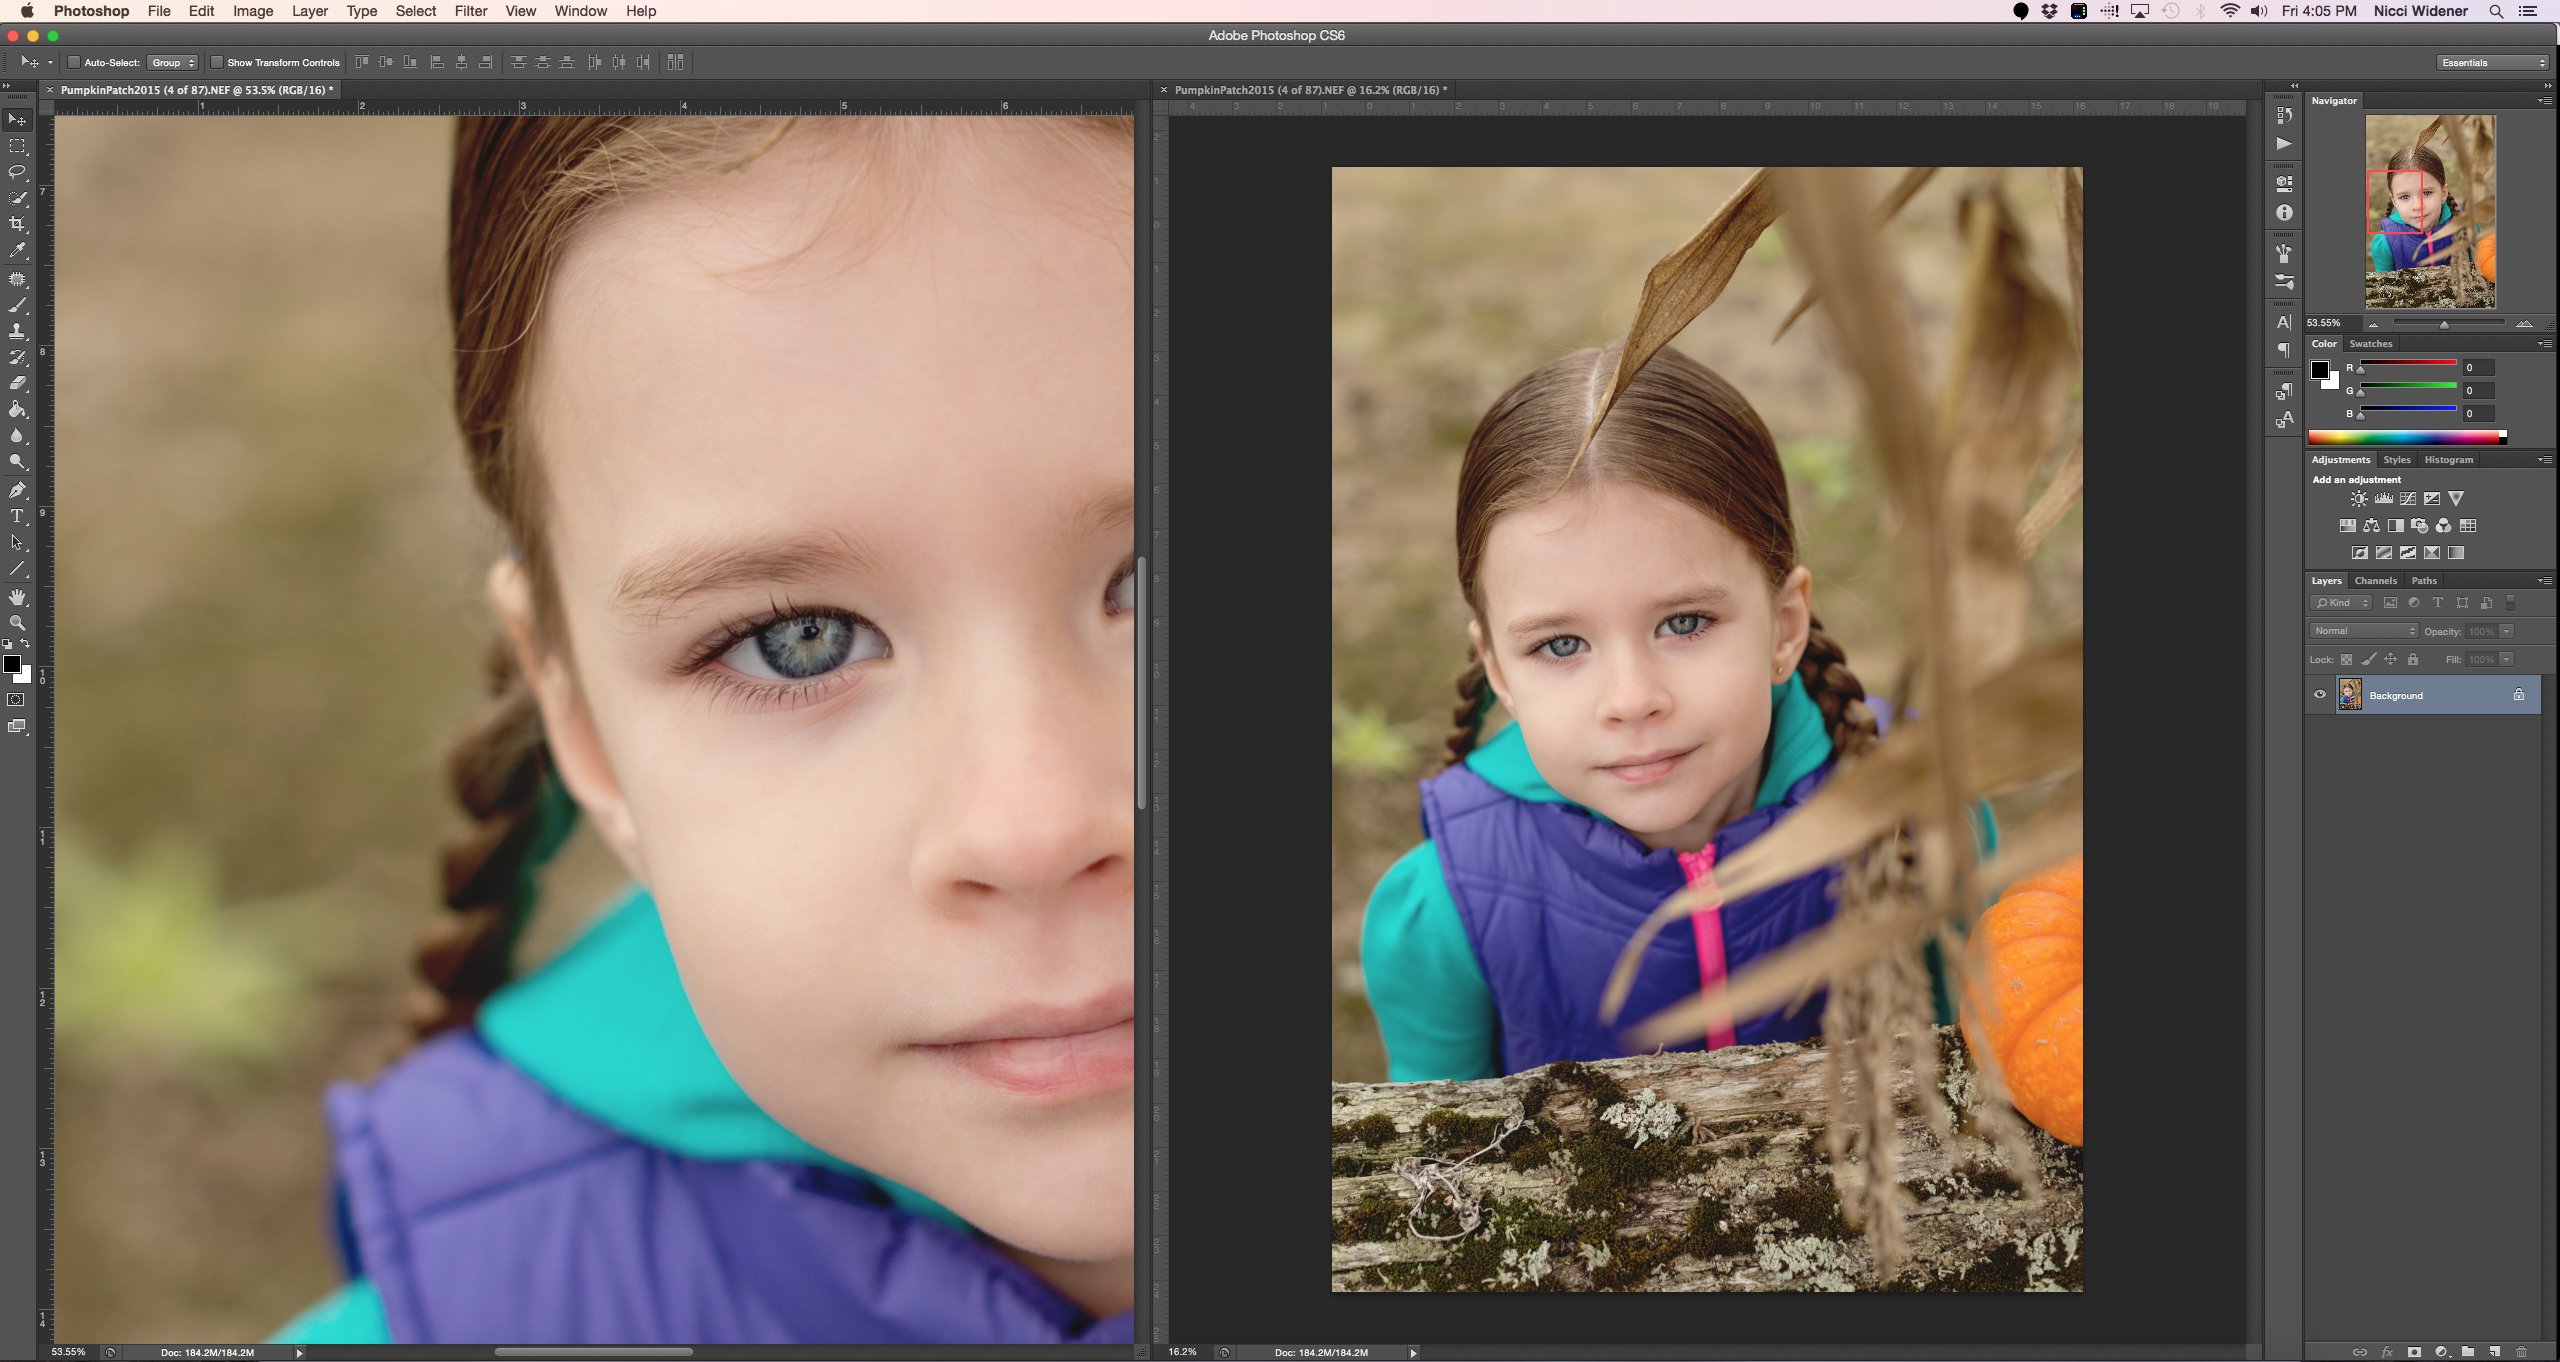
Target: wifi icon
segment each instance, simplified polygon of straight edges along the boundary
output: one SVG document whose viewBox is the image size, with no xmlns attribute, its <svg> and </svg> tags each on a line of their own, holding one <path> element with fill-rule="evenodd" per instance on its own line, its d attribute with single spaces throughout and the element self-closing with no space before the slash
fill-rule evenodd
<svg viewBox="0 0 2560 1362">
<path fill-rule="evenodd" d="M 2220 7 L 2226 18 L 2235 17 L 2242 7 L 2234 0 L 2227 0 Z"/>
</svg>

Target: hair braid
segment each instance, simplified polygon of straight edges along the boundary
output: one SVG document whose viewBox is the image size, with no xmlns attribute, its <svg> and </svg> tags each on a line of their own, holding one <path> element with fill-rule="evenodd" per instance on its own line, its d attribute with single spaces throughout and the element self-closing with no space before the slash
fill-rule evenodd
<svg viewBox="0 0 2560 1362">
<path fill-rule="evenodd" d="M 1493 697 L 1486 668 L 1480 656 L 1473 656 L 1456 678 L 1455 691 L 1459 698 L 1453 709 L 1453 726 L 1446 739 L 1447 757 L 1443 765 L 1444 770 L 1461 762 L 1479 743 L 1484 718 L 1491 706 Z"/>
<path fill-rule="evenodd" d="M 502 639 L 493 648 L 490 667 L 492 700 L 454 742 L 447 761 L 452 790 L 475 826 L 446 845 L 443 858 L 445 903 L 454 915 L 432 928 L 417 948 L 416 968 L 435 993 L 419 998 L 412 1024 L 422 1038 L 472 1021 L 480 1004 L 511 976 L 513 946 L 535 901 L 535 872 L 559 847 L 574 825 L 575 807 L 555 778 L 532 688 L 517 671 L 511 650 Z"/>
<path fill-rule="evenodd" d="M 1811 620 L 1806 648 L 1797 665 L 1808 695 L 1820 710 L 1836 757 L 1847 758 L 1863 751 L 1877 740 L 1878 728 L 1862 683 L 1849 669 L 1841 646 L 1825 633 L 1817 618 Z"/>
</svg>

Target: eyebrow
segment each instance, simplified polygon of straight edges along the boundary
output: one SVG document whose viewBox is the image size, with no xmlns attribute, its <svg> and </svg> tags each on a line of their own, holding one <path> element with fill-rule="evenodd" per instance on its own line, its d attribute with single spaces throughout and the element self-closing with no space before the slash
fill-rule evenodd
<svg viewBox="0 0 2560 1362">
<path fill-rule="evenodd" d="M 646 558 L 623 572 L 611 595 L 611 608 L 619 614 L 656 617 L 696 596 L 750 584 L 794 585 L 844 577 L 878 575 L 881 559 L 858 539 L 839 532 L 778 544 L 705 543 L 683 546 Z M 1134 487 L 1123 486 L 1090 499 L 1069 521 L 1079 535 L 1102 535 L 1134 525 Z"/>
<path fill-rule="evenodd" d="M 804 584 L 824 579 L 877 574 L 878 558 L 858 540 L 839 532 L 779 544 L 716 542 L 680 546 L 641 560 L 622 573 L 611 595 L 611 608 L 618 614 L 656 616 L 695 597 L 748 584 Z"/>
<path fill-rule="evenodd" d="M 1124 485 L 1095 497 L 1085 504 L 1071 522 L 1076 532 L 1081 535 L 1098 535 L 1131 528 L 1134 524 L 1135 486 Z"/>
<path fill-rule="evenodd" d="M 1650 608 L 1658 613 L 1688 607 L 1722 607 L 1732 600 L 1731 590 L 1721 586 L 1704 586 L 1677 592 L 1657 600 Z M 1572 627 L 1580 622 L 1579 617 L 1569 614 L 1555 614 L 1518 622 L 1508 626 L 1506 632 L 1516 638 Z"/>
</svg>

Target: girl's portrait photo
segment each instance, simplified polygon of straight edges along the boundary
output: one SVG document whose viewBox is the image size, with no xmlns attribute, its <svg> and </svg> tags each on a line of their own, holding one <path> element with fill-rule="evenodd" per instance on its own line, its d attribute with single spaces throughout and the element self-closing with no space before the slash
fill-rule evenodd
<svg viewBox="0 0 2560 1362">
<path fill-rule="evenodd" d="M 1134 1234 L 1132 124 L 1127 118 L 922 117 L 80 120 L 63 134 L 61 379 L 60 1338 L 419 1344 L 1129 1344 Z"/>
<path fill-rule="evenodd" d="M 2366 115 L 2366 226 L 2369 262 L 2366 306 L 2373 308 L 2496 308 L 2496 115 L 2433 115 L 2392 113 Z"/>
<path fill-rule="evenodd" d="M 1335 1290 L 2078 1290 L 2082 1127 L 2079 804 L 2081 179 L 2075 169 L 1361 168 L 1334 171 L 1332 1279 Z M 1951 765 L 1945 733 L 2008 755 Z M 1952 1225 L 1998 1223 L 1996 1248 Z"/>
</svg>

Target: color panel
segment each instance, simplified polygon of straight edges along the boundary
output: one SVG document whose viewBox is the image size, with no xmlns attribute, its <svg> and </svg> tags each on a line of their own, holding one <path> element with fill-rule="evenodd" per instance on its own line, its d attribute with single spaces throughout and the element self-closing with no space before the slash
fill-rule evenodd
<svg viewBox="0 0 2560 1362">
<path fill-rule="evenodd" d="M 2315 446 L 2326 445 L 2502 445 L 2507 443 L 2507 430 L 2316 430 L 2307 431 L 2308 443 Z"/>
</svg>

